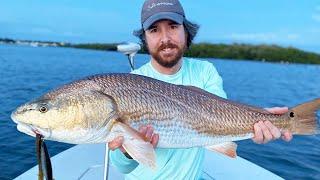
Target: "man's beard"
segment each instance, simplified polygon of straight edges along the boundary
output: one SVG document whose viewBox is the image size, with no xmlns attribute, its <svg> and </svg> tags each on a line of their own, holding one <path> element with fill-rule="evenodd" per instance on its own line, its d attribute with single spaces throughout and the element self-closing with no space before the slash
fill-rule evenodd
<svg viewBox="0 0 320 180">
<path fill-rule="evenodd" d="M 182 57 L 186 49 L 186 46 L 185 46 L 182 48 L 180 48 L 176 45 L 169 42 L 170 43 L 163 44 L 154 52 L 153 52 L 149 50 L 150 55 L 152 56 L 154 60 L 155 60 L 162 66 L 167 68 L 171 68 L 177 64 Z M 177 53 L 173 56 L 165 59 L 161 57 L 160 53 L 163 49 L 167 49 L 165 48 L 175 48 L 177 49 Z"/>
</svg>

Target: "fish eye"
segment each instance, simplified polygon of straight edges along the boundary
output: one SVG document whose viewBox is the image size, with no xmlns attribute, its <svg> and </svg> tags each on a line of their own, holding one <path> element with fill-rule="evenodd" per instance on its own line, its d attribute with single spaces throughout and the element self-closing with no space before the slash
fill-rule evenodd
<svg viewBox="0 0 320 180">
<path fill-rule="evenodd" d="M 48 107 L 44 105 L 42 105 L 39 109 L 40 112 L 43 113 L 47 112 L 48 111 Z"/>
<path fill-rule="evenodd" d="M 289 116 L 292 118 L 295 116 L 294 112 L 290 112 Z"/>
</svg>

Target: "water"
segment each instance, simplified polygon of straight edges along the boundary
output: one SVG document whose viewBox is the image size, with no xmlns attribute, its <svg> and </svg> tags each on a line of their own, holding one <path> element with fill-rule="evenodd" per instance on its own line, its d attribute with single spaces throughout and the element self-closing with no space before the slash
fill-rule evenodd
<svg viewBox="0 0 320 180">
<path fill-rule="evenodd" d="M 10 118 L 10 114 L 17 106 L 38 96 L 57 86 L 88 75 L 110 72 L 128 72 L 129 68 L 126 57 L 116 52 L 107 52 L 62 48 L 40 48 L 17 46 L 0 45 L 0 179 L 12 179 L 36 164 L 34 139 L 17 131 L 15 125 Z M 208 60 L 214 63 L 224 80 L 224 86 L 229 98 L 245 103 L 262 107 L 283 106 L 293 106 L 300 103 L 320 96 L 320 66 L 310 65 L 290 65 L 242 61 Z M 238 154 L 243 157 L 287 179 L 320 179 L 320 135 L 304 137 L 298 135 L 289 143 L 278 140 L 265 145 L 258 145 L 249 140 L 239 142 Z M 47 142 L 49 151 L 52 156 L 72 146 L 71 145 L 54 142 Z M 148 61 L 148 55 L 136 55 L 137 67 Z"/>
</svg>

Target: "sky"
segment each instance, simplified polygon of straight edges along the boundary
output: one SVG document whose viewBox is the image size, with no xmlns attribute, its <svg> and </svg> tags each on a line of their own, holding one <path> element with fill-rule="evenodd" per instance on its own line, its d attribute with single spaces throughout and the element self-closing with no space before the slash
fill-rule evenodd
<svg viewBox="0 0 320 180">
<path fill-rule="evenodd" d="M 310 51 L 320 53 L 320 0 L 236 0 L 180 0 L 184 8 L 187 19 L 200 25 L 200 30 L 194 42 L 227 43 L 275 44 L 287 47 L 291 46 Z M 32 40 L 38 40 L 59 41 L 75 43 L 92 43 L 96 42 L 103 43 L 128 42 L 128 41 L 139 42 L 137 38 L 132 35 L 132 31 L 141 27 L 140 20 L 140 13 L 144 0 L 56 0 L 0 0 L 0 38 L 6 38 Z"/>
</svg>

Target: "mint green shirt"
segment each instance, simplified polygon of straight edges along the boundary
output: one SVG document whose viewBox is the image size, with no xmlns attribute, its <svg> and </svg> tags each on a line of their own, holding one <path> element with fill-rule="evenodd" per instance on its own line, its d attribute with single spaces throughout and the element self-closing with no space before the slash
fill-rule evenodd
<svg viewBox="0 0 320 180">
<path fill-rule="evenodd" d="M 175 149 L 169 149 L 157 148 L 155 149 L 157 158 L 157 170 L 154 171 L 147 167 L 138 164 L 135 160 L 129 159 L 119 150 L 116 150 L 110 153 L 110 161 L 120 172 L 124 173 L 126 179 L 173 179 L 177 180 L 184 179 L 200 179 L 202 174 L 203 161 L 204 155 L 204 148 L 200 148 Z M 183 61 L 181 69 L 173 75 L 165 75 L 158 72 L 152 66 L 150 62 L 135 70 L 132 73 L 146 76 L 174 84 L 181 85 L 189 85 L 198 87 L 221 97 L 226 98 L 226 94 L 223 89 L 223 83 L 222 79 L 213 65 L 207 61 L 203 61 L 187 58 L 183 58 Z"/>
</svg>

